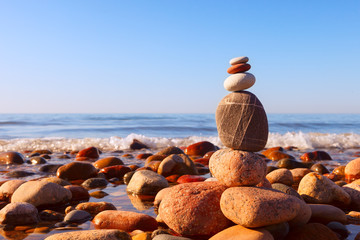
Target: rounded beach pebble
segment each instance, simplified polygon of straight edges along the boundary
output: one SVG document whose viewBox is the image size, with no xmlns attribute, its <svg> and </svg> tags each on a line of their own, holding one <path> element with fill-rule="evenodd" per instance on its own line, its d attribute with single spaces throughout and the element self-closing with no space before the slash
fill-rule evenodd
<svg viewBox="0 0 360 240">
<path fill-rule="evenodd" d="M 293 178 L 291 171 L 287 169 L 283 168 L 281 169 L 277 169 L 271 172 L 266 175 L 267 180 L 272 184 L 275 183 L 281 183 L 290 186 L 294 183 Z"/>
<path fill-rule="evenodd" d="M 237 64 L 230 66 L 232 67 L 229 67 L 227 71 L 229 74 L 233 74 L 237 73 L 244 72 L 248 71 L 251 67 L 251 65 L 246 63 L 239 63 L 241 64 Z"/>
<path fill-rule="evenodd" d="M 131 236 L 127 233 L 123 231 L 115 230 L 111 229 L 113 230 L 93 230 L 75 231 L 60 233 L 52 235 L 44 239 L 47 240 L 75 240 L 73 239 L 80 240 L 100 240 L 98 239 L 105 240 L 132 240 Z"/>
<path fill-rule="evenodd" d="M 217 182 L 197 182 L 195 183 L 185 183 L 169 188 L 162 199 L 159 209 L 159 215 L 164 222 L 172 229 L 183 236 L 189 237 L 194 236 L 211 236 L 232 225 L 231 223 L 220 210 L 220 199 L 221 195 L 226 188 L 225 186 L 221 185 Z"/>
<path fill-rule="evenodd" d="M 158 168 L 158 174 L 159 174 L 165 177 L 176 174 L 179 175 L 198 175 L 198 172 L 193 162 L 187 155 L 183 154 L 173 154 L 163 159 L 165 160 L 162 160 Z"/>
<path fill-rule="evenodd" d="M 63 204 L 68 202 L 72 197 L 71 191 L 55 183 L 44 181 L 30 181 L 21 185 L 16 189 L 11 198 L 11 203 L 18 202 L 26 202 L 31 204 L 37 207 L 43 205 L 48 205 Z"/>
<path fill-rule="evenodd" d="M 136 171 L 132 177 L 128 185 L 126 190 L 134 194 L 151 195 L 156 195 L 161 189 L 166 188 L 169 186 L 168 181 L 161 175 L 157 174 L 157 173 L 150 170 L 143 170 L 139 171 Z"/>
<path fill-rule="evenodd" d="M 224 82 L 224 88 L 228 91 L 239 91 L 247 89 L 253 86 L 254 85 L 256 80 L 254 75 L 250 73 L 235 73 L 237 74 L 233 74 L 226 78 L 226 79 Z"/>
<path fill-rule="evenodd" d="M 82 179 L 84 180 L 97 176 L 97 170 L 92 164 L 83 162 L 77 162 L 75 161 L 62 166 L 57 169 L 57 177 L 60 178 L 67 180 L 77 180 Z"/>
<path fill-rule="evenodd" d="M 82 202 L 84 203 L 80 203 L 74 208 L 76 209 L 85 211 L 89 213 L 93 216 L 95 216 L 99 213 L 106 210 L 117 210 L 115 206 L 111 203 L 105 202 Z"/>
<path fill-rule="evenodd" d="M 219 104 L 216 111 L 216 124 L 220 140 L 226 147 L 245 151 L 256 152 L 262 150 L 266 145 L 268 137 L 268 123 L 265 111 L 259 99 L 252 93 L 245 91 L 235 92 L 229 94 L 222 99 Z"/>
<path fill-rule="evenodd" d="M 4 152 L 0 153 L 0 164 L 22 164 L 24 163 L 24 159 L 23 155 L 17 152 L 11 151 L 7 152 Z"/>
<path fill-rule="evenodd" d="M 158 223 L 154 218 L 150 216 L 145 214 L 128 211 L 109 210 L 105 210 L 96 215 L 93 221 L 94 225 L 96 229 L 117 229 L 129 232 L 133 231 L 138 229 L 144 231 L 155 231 L 158 227 Z"/>
<path fill-rule="evenodd" d="M 339 204 L 349 205 L 351 201 L 351 198 L 347 192 L 341 187 L 337 185 L 329 179 L 317 173 L 311 172 L 304 176 L 300 182 L 298 188 L 298 192 L 306 202 L 311 203 L 320 204 L 341 203 Z"/>
<path fill-rule="evenodd" d="M 250 152 L 243 151 L 230 149 L 222 149 L 215 152 L 211 157 L 209 161 L 209 167 L 211 174 L 223 184 L 229 187 L 234 186 L 241 186 L 246 185 L 250 186 L 255 185 L 262 181 L 265 176 L 266 172 L 266 163 L 261 157 L 254 153 Z"/>
<path fill-rule="evenodd" d="M 312 215 L 311 216 L 311 222 L 317 222 L 321 223 L 326 224 L 333 221 L 339 222 L 345 224 L 347 223 L 347 217 L 345 213 L 340 209 L 334 206 L 326 204 L 308 204 L 311 208 Z"/>
<path fill-rule="evenodd" d="M 242 57 L 237 57 L 233 58 L 229 61 L 230 65 L 234 65 L 242 63 L 245 63 L 249 61 L 249 58 L 245 56 L 240 56 Z"/>
<path fill-rule="evenodd" d="M 271 189 L 265 189 L 254 187 L 233 187 L 224 191 L 221 197 L 220 206 L 224 215 L 235 223 L 243 226 L 252 228 L 266 226 L 288 221 L 296 217 L 299 213 L 300 207 L 299 199 L 293 196 Z"/>
<path fill-rule="evenodd" d="M 0 212 L 0 224 L 8 224 L 16 226 L 16 225 L 20 225 L 37 224 L 40 220 L 36 207 L 31 204 L 27 203 L 17 202 L 19 203 L 11 203 L 2 208 Z"/>
<path fill-rule="evenodd" d="M 87 211 L 79 210 L 72 210 L 65 216 L 64 221 L 68 223 L 72 223 L 81 224 L 87 221 L 92 219 L 92 216 Z"/>
</svg>

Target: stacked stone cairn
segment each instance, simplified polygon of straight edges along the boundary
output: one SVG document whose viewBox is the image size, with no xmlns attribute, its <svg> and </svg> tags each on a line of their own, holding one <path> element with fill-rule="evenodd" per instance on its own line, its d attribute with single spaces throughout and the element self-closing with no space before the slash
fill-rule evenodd
<svg viewBox="0 0 360 240">
<path fill-rule="evenodd" d="M 250 68 L 247 57 L 238 57 L 230 60 L 231 67 L 227 71 L 231 74 L 224 82 L 225 89 L 231 92 L 220 101 L 216 111 L 216 121 L 219 137 L 225 147 L 213 153 L 209 161 L 209 167 L 213 181 L 180 184 L 173 187 L 164 189 L 158 193 L 155 201 L 159 206 L 157 220 L 165 223 L 173 230 L 182 236 L 194 239 L 209 239 L 213 240 L 222 239 L 282 239 L 289 232 L 289 226 L 301 226 L 306 224 L 311 216 L 311 209 L 302 199 L 271 188 L 271 183 L 265 178 L 267 165 L 264 159 L 257 152 L 263 150 L 267 142 L 268 134 L 268 123 L 266 114 L 262 105 L 258 98 L 252 93 L 244 90 L 254 85 L 256 76 L 247 72 Z M 277 237 L 267 228 L 275 229 L 281 234 Z"/>
</svg>

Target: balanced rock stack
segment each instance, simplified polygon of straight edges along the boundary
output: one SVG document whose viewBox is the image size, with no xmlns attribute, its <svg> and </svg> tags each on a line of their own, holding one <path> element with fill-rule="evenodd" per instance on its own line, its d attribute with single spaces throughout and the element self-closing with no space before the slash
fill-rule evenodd
<svg viewBox="0 0 360 240">
<path fill-rule="evenodd" d="M 215 240 L 226 239 L 260 239 L 264 240 L 283 239 L 279 237 L 274 237 L 264 228 L 275 225 L 285 229 L 282 234 L 286 235 L 290 226 L 301 226 L 307 223 L 311 215 L 311 209 L 303 200 L 294 196 L 272 189 L 270 183 L 266 178 L 266 171 L 267 165 L 264 159 L 256 152 L 261 150 L 265 147 L 268 136 L 268 127 L 267 116 L 261 103 L 255 95 L 245 90 L 251 87 L 255 82 L 255 76 L 245 71 L 250 69 L 247 57 L 241 57 L 230 60 L 231 67 L 227 70 L 231 75 L 225 81 L 224 85 L 226 90 L 233 91 L 222 99 L 216 111 L 216 122 L 220 139 L 226 148 L 218 150 L 212 154 L 209 160 L 209 170 L 214 178 L 211 182 L 186 183 L 163 189 L 154 200 L 159 204 L 158 219 L 165 223 L 178 234 L 186 237 Z M 233 223 L 238 225 L 232 228 Z"/>
</svg>

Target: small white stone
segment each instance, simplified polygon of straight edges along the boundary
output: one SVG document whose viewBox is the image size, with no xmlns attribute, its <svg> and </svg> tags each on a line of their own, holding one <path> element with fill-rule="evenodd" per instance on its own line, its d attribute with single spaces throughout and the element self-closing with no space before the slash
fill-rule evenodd
<svg viewBox="0 0 360 240">
<path fill-rule="evenodd" d="M 246 72 L 247 73 L 239 73 L 230 75 L 224 82 L 224 88 L 229 91 L 239 91 L 247 89 L 253 86 L 254 85 L 256 80 L 254 75 Z"/>
<path fill-rule="evenodd" d="M 241 56 L 241 57 L 232 58 L 229 62 L 231 65 L 235 65 L 241 63 L 245 63 L 249 61 L 249 58 L 245 56 Z"/>
</svg>

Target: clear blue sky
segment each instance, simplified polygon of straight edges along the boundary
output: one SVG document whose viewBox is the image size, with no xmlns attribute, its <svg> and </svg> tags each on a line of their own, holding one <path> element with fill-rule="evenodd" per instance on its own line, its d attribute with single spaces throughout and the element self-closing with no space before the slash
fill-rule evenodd
<svg viewBox="0 0 360 240">
<path fill-rule="evenodd" d="M 280 1 L 219 1 L 199 0 L 166 1 L 84 0 L 0 0 L 0 113 L 214 113 L 218 103 L 228 92 L 223 88 L 223 82 L 228 75 L 226 71 L 231 58 L 244 55 L 250 57 L 251 71 L 258 81 L 249 90 L 258 96 L 268 113 L 360 113 L 360 0 Z"/>
</svg>

